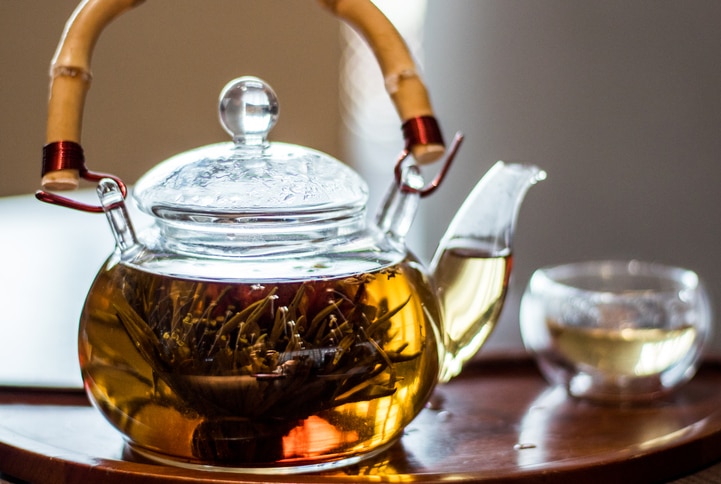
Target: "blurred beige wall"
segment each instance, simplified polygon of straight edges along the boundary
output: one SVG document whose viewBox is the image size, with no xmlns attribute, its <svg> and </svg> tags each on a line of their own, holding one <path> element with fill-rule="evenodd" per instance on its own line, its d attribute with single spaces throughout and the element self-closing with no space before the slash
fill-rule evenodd
<svg viewBox="0 0 721 484">
<path fill-rule="evenodd" d="M 228 139 L 217 120 L 217 97 L 222 87 L 235 76 L 254 75 L 263 78 L 274 88 L 281 101 L 281 116 L 271 138 L 304 144 L 339 156 L 338 68 L 340 51 L 337 20 L 317 6 L 315 0 L 150 0 L 120 17 L 103 32 L 93 56 L 93 82 L 87 100 L 82 141 L 89 169 L 114 173 L 130 184 L 148 169 L 170 155 L 197 146 Z M 0 178 L 0 196 L 30 193 L 38 189 L 44 136 L 48 80 L 48 67 L 65 22 L 78 2 L 74 0 L 0 0 Z"/>
<path fill-rule="evenodd" d="M 534 268 L 574 260 L 617 258 L 648 260 L 694 268 L 707 282 L 716 307 L 715 350 L 721 354 L 721 110 L 721 0 L 430 0 L 426 26 L 426 76 L 440 118 L 447 131 L 460 128 L 466 132 L 466 142 L 445 183 L 422 207 L 427 222 L 426 240 L 433 243 L 445 228 L 445 222 L 478 178 L 498 159 L 536 162 L 548 171 L 548 179 L 530 191 L 521 212 L 516 239 L 512 285 L 501 323 L 491 342 L 518 345 L 518 300 Z"/>
</svg>

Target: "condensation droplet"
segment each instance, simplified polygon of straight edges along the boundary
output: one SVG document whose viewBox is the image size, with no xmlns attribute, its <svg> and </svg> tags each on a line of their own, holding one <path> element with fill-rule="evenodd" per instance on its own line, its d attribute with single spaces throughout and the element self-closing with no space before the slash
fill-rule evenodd
<svg viewBox="0 0 721 484">
<path fill-rule="evenodd" d="M 530 443 L 516 443 L 513 447 L 515 451 L 516 450 L 532 449 L 537 447 L 536 444 Z"/>
<path fill-rule="evenodd" d="M 448 411 L 444 410 L 440 410 L 437 415 L 437 419 L 440 421 L 447 421 L 452 418 L 452 413 Z"/>
</svg>

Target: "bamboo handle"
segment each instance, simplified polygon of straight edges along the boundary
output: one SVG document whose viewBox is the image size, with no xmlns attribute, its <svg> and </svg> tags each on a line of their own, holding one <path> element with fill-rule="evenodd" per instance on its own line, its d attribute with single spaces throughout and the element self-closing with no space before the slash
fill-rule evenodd
<svg viewBox="0 0 721 484">
<path fill-rule="evenodd" d="M 365 0 L 317 0 L 324 6 L 355 29 L 367 42 L 378 60 L 388 92 L 403 123 L 415 118 L 428 116 L 433 117 L 433 112 L 426 88 L 417 72 L 415 63 L 403 39 L 395 27 L 372 2 Z M 444 146 L 438 143 L 410 146 L 414 158 L 423 165 L 435 161 L 444 154 Z"/>
<path fill-rule="evenodd" d="M 46 136 L 46 144 L 63 141 L 80 143 L 83 113 L 86 95 L 92 78 L 90 63 L 92 52 L 101 32 L 111 21 L 122 13 L 141 3 L 145 0 L 83 0 L 75 10 L 66 25 L 50 66 L 50 90 Z M 79 170 L 73 168 L 47 172 L 43 175 L 42 184 L 43 188 L 49 190 L 72 190 L 78 187 Z"/>
<path fill-rule="evenodd" d="M 90 63 L 93 49 L 103 29 L 120 14 L 141 4 L 145 0 L 82 0 L 68 21 L 52 61 L 50 71 L 51 78 L 46 137 L 46 146 L 61 142 L 80 143 L 85 98 L 92 78 Z M 385 78 L 388 91 L 403 122 L 416 118 L 433 115 L 426 89 L 419 77 L 405 42 L 390 21 L 368 0 L 318 0 L 329 10 L 357 30 L 366 40 L 375 54 Z M 75 168 L 65 168 L 43 173 L 42 188 L 49 190 L 71 190 L 77 188 L 80 172 Z M 444 152 L 443 145 L 431 139 L 430 143 L 410 146 L 411 152 L 419 163 L 428 163 L 439 158 Z"/>
</svg>

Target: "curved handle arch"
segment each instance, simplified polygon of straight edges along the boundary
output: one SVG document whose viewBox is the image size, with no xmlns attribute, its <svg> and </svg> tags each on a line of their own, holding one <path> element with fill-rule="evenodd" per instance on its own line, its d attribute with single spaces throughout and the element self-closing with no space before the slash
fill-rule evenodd
<svg viewBox="0 0 721 484">
<path fill-rule="evenodd" d="M 50 67 L 50 91 L 42 183 L 43 188 L 49 190 L 71 190 L 77 188 L 79 179 L 86 172 L 80 141 L 85 100 L 92 76 L 90 66 L 93 49 L 104 28 L 123 13 L 143 3 L 146 0 L 82 0 L 67 22 Z M 386 82 L 386 86 L 403 124 L 416 120 L 425 120 L 430 127 L 430 135 L 408 140 L 406 135 L 407 147 L 419 163 L 424 164 L 437 160 L 444 152 L 443 142 L 434 117 L 427 91 L 416 70 L 416 66 L 404 41 L 394 26 L 370 0 L 317 0 L 320 4 L 360 33 L 375 54 Z"/>
</svg>

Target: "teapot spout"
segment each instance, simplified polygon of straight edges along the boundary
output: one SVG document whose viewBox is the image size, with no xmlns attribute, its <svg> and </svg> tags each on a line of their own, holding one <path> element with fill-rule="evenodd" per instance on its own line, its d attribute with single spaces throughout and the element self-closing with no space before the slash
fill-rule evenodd
<svg viewBox="0 0 721 484">
<path fill-rule="evenodd" d="M 440 381 L 445 382 L 459 374 L 464 363 L 473 357 L 485 342 L 495 326 L 505 299 L 512 265 L 512 242 L 515 224 L 522 200 L 530 186 L 546 178 L 546 172 L 533 165 L 503 163 L 499 160 L 478 183 L 455 216 L 437 248 L 431 266 L 439 301 L 443 314 L 445 355 L 441 365 Z"/>
</svg>

